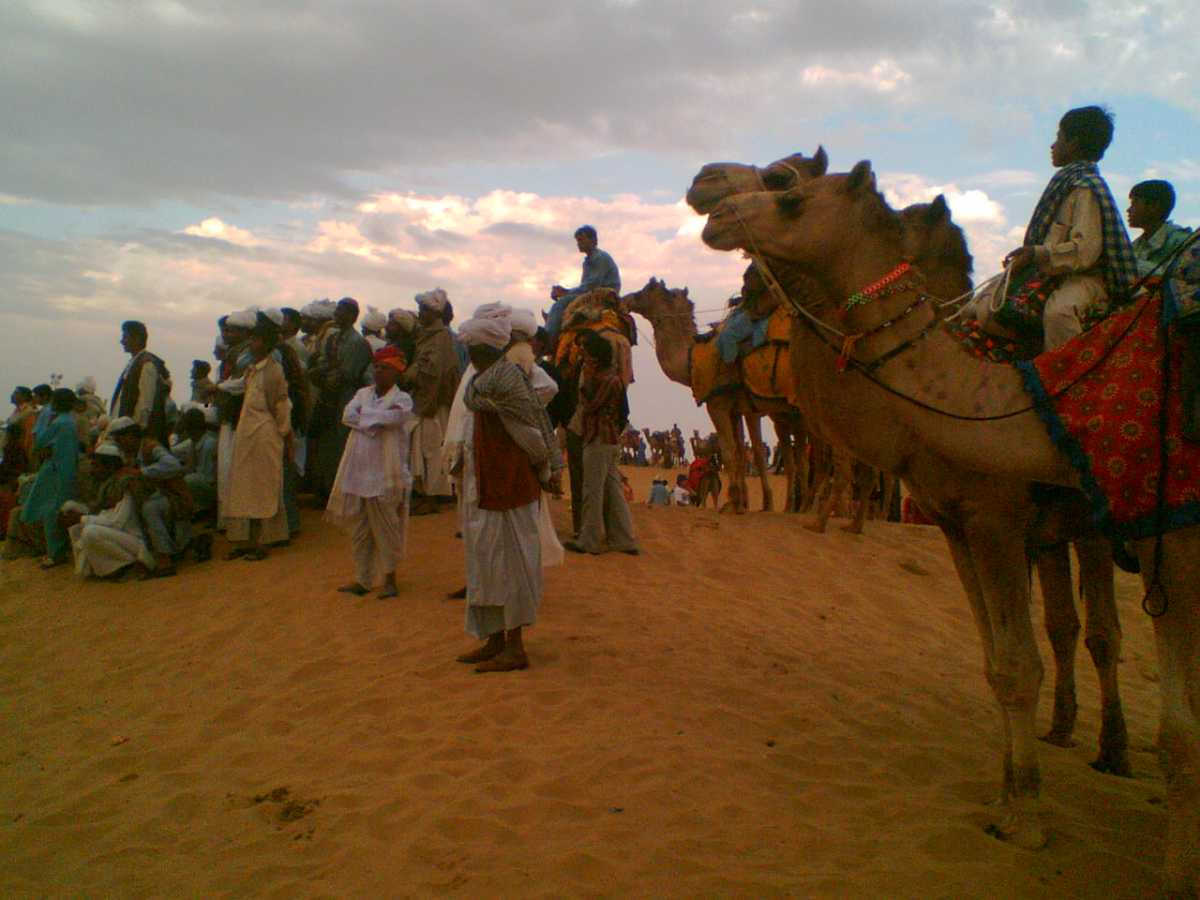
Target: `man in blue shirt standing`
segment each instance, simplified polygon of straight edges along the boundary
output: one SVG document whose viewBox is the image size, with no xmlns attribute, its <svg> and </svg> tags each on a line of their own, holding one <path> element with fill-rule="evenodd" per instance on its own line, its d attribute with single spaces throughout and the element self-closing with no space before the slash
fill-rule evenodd
<svg viewBox="0 0 1200 900">
<path fill-rule="evenodd" d="M 561 330 L 563 316 L 567 306 L 577 297 L 594 289 L 604 287 L 620 294 L 620 275 L 616 263 L 608 253 L 597 247 L 598 238 L 595 228 L 589 225 L 582 225 L 574 234 L 578 249 L 584 256 L 581 281 L 579 287 L 568 289 L 556 284 L 551 290 L 551 297 L 554 302 L 547 317 L 545 327 L 552 340 L 556 342 Z"/>
</svg>

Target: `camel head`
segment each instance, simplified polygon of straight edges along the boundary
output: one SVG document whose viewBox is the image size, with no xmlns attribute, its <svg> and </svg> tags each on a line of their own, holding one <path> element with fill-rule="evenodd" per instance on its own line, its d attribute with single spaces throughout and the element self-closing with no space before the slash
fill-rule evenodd
<svg viewBox="0 0 1200 900">
<path fill-rule="evenodd" d="M 875 176 L 868 161 L 862 161 L 850 173 L 823 176 L 811 179 L 794 189 L 784 192 L 761 192 L 726 198 L 710 215 L 702 234 L 705 244 L 717 250 L 742 249 L 776 259 L 808 266 L 820 266 L 823 262 L 837 258 L 865 240 L 890 240 L 896 243 L 896 259 L 900 257 L 900 221 L 876 188 Z"/>
<path fill-rule="evenodd" d="M 725 198 L 738 194 L 769 190 L 787 190 L 810 178 L 825 175 L 829 161 L 823 147 L 819 147 L 813 157 L 797 153 L 776 161 L 763 168 L 755 166 L 729 162 L 707 164 L 697 173 L 686 196 L 687 203 L 699 214 L 707 215 Z"/>
<path fill-rule="evenodd" d="M 936 295 L 948 297 L 956 296 L 970 289 L 973 261 L 962 229 L 951 221 L 951 213 L 943 195 L 939 195 L 930 203 L 913 204 L 898 213 L 902 225 L 904 255 L 924 272 L 932 276 L 937 272 L 939 284 L 935 286 L 931 280 L 930 288 Z"/>
<path fill-rule="evenodd" d="M 667 287 L 664 281 L 652 277 L 642 289 L 622 298 L 622 308 L 631 313 L 637 313 L 652 323 L 666 316 L 686 315 L 689 320 L 692 315 L 693 305 L 689 298 L 687 288 L 672 289 Z"/>
</svg>

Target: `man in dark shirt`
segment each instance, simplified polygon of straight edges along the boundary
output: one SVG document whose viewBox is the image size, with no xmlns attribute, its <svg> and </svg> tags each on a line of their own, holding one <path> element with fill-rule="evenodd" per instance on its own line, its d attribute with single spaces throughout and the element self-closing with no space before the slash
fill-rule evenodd
<svg viewBox="0 0 1200 900">
<path fill-rule="evenodd" d="M 564 546 L 573 552 L 599 554 L 608 549 L 634 555 L 639 553 L 628 506 L 623 494 L 618 466 L 620 453 L 619 444 L 622 429 L 622 405 L 624 386 L 613 365 L 611 344 L 594 332 L 587 332 L 582 339 L 584 358 L 580 391 L 583 455 L 582 525 L 578 542 L 567 542 Z"/>
</svg>

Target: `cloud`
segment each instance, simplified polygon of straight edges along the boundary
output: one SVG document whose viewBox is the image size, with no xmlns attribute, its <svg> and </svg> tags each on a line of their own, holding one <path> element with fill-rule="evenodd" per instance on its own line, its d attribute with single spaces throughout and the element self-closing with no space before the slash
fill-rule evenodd
<svg viewBox="0 0 1200 900">
<path fill-rule="evenodd" d="M 0 4 L 0 111 L 6 126 L 0 149 L 0 192 L 69 204 L 151 204 L 164 200 L 210 206 L 215 195 L 303 202 L 315 197 L 361 198 L 364 183 L 405 183 L 428 190 L 444 167 L 596 161 L 619 153 L 648 152 L 688 163 L 731 146 L 743 146 L 755 122 L 813 121 L 853 109 L 902 129 L 954 110 L 983 146 L 998 132 L 1028 130 L 1030 104 L 1059 103 L 1082 84 L 1100 95 L 1128 95 L 1133 88 L 1196 115 L 1190 3 L 1174 0 L 1153 3 L 931 0 L 919 10 L 884 0 L 848 0 L 834 5 L 796 0 L 700 0 L 686 5 L 617 2 L 598 12 L 593 2 L 451 2 L 295 4 L 278 0 L 247 4 L 146 0 L 96 5 L 50 1 Z"/>
<path fill-rule="evenodd" d="M 185 227 L 183 233 L 194 236 L 222 240 L 239 246 L 252 247 L 260 243 L 258 239 L 248 230 L 224 223 L 219 217 L 208 217 L 198 224 Z"/>
</svg>

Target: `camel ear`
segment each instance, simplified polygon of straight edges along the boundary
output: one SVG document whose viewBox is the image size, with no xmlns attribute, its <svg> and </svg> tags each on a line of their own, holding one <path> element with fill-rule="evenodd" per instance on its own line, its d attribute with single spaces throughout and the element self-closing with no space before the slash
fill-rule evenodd
<svg viewBox="0 0 1200 900">
<path fill-rule="evenodd" d="M 819 145 L 813 158 L 811 168 L 815 176 L 822 176 L 827 173 L 828 165 L 828 156 L 822 145 Z"/>
<path fill-rule="evenodd" d="M 875 190 L 875 177 L 869 160 L 863 160 L 856 164 L 850 173 L 844 189 L 851 193 L 857 193 L 867 190 Z"/>
<path fill-rule="evenodd" d="M 933 225 L 947 221 L 950 217 L 950 211 L 944 195 L 940 193 L 930 206 L 926 214 L 926 220 L 928 224 Z"/>
</svg>

